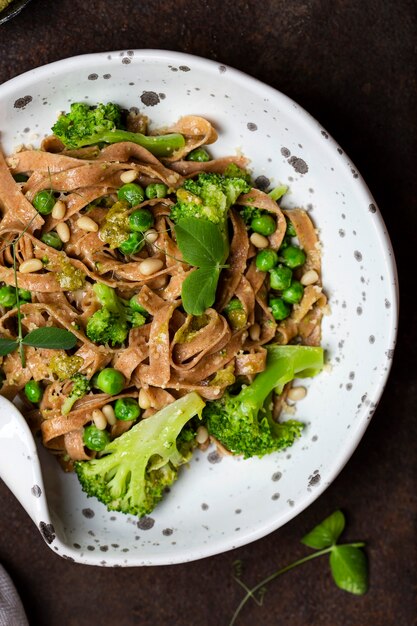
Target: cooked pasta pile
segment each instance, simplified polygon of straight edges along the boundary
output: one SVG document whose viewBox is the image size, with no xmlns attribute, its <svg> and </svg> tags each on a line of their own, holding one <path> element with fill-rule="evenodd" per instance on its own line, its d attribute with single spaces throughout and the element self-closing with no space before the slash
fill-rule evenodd
<svg viewBox="0 0 417 626">
<path fill-rule="evenodd" d="M 30 298 L 20 302 L 23 335 L 34 329 L 50 326 L 71 330 L 78 342 L 75 348 L 69 351 L 27 346 L 25 367 L 17 350 L 1 358 L 4 378 L 1 394 L 9 398 L 21 397 L 28 421 L 34 430 L 40 429 L 44 445 L 59 456 L 64 468 L 71 469 L 73 462 L 91 459 L 97 453 L 85 446 L 84 431 L 93 421 L 93 412 L 120 398 L 139 398 L 144 419 L 193 390 L 206 401 L 218 400 L 236 379 L 249 382 L 266 367 L 266 344 L 296 342 L 309 346 L 320 346 L 320 324 L 326 300 L 321 283 L 321 252 L 316 232 L 306 212 L 298 209 L 283 211 L 271 196 L 256 188 L 240 196 L 230 211 L 230 253 L 218 285 L 214 304 L 199 317 L 185 313 L 181 298 L 182 283 L 195 269 L 183 261 L 169 213 L 185 180 L 203 172 L 224 174 L 231 163 L 244 170 L 248 161 L 241 155 L 199 162 L 186 159 L 193 150 L 215 142 L 218 134 L 206 119 L 188 115 L 163 132 L 180 132 L 185 138 L 185 146 L 167 158 L 158 159 L 142 146 L 126 141 L 105 146 L 99 145 L 67 150 L 57 137 L 45 138 L 40 150 L 23 149 L 5 159 L 0 152 L 0 191 L 1 223 L 0 282 L 30 292 Z M 305 276 L 303 298 L 291 308 L 291 314 L 282 321 L 275 319 L 269 301 L 271 290 L 268 271 L 260 271 L 256 264 L 257 251 L 241 212 L 254 206 L 272 216 L 277 228 L 267 237 L 270 250 L 279 251 L 291 223 L 295 239 L 306 256 L 304 264 L 293 271 L 298 280 Z M 145 245 L 134 254 L 124 254 L 103 239 L 103 228 L 110 212 L 119 200 L 116 194 L 133 172 L 135 182 L 142 187 L 162 183 L 169 189 L 165 197 L 146 198 L 138 207 L 149 209 L 153 217 L 152 235 L 144 235 Z M 130 327 L 125 343 L 118 344 L 92 342 L 86 331 L 88 322 L 101 307 L 93 287 L 98 283 L 115 289 L 118 297 L 126 302 L 134 297 L 146 316 L 144 324 Z M 73 374 L 83 374 L 89 381 L 104 368 L 114 368 L 124 375 L 123 389 L 116 395 L 105 394 L 94 386 L 63 415 L 62 406 L 74 384 Z M 32 204 L 38 193 L 47 190 L 65 205 L 62 217 L 39 214 Z M 0 308 L 0 335 L 6 338 L 17 337 L 17 307 Z M 111 420 L 106 427 L 111 440 L 133 427 L 134 420 Z M 22 391 L 31 380 L 41 383 L 43 394 L 39 404 L 30 403 Z M 61 250 L 47 243 L 46 233 L 63 233 Z M 232 299 L 242 313 L 238 323 L 226 312 Z M 50 365 L 59 358 L 72 366 L 63 375 Z M 10 242 L 23 233 L 16 245 L 16 278 Z M 275 417 L 279 413 L 286 393 L 276 400 Z M 124 207 L 127 217 L 138 206 Z M 41 266 L 28 264 L 28 260 L 41 260 Z M 24 182 L 15 182 L 22 173 L 28 177 Z"/>
</svg>

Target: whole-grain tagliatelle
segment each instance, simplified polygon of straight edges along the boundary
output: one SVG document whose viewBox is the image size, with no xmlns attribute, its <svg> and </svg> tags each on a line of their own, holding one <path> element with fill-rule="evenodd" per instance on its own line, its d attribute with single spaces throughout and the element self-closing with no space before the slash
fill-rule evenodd
<svg viewBox="0 0 417 626">
<path fill-rule="evenodd" d="M 203 147 L 215 142 L 218 134 L 208 120 L 188 114 L 162 133 L 180 133 L 185 139 L 183 147 L 166 157 L 157 157 L 141 145 L 128 141 L 67 149 L 55 135 L 44 139 L 40 149 L 22 149 L 7 157 L 0 152 L 0 284 L 0 337 L 12 339 L 18 337 L 18 307 L 23 337 L 34 329 L 52 326 L 70 330 L 77 339 L 76 347 L 70 350 L 26 346 L 24 366 L 18 349 L 0 358 L 3 375 L 1 394 L 10 399 L 20 398 L 26 418 L 34 431 L 40 431 L 44 445 L 57 455 L 65 470 L 71 470 L 75 461 L 85 461 L 101 455 L 100 446 L 90 446 L 85 434 L 90 427 L 107 434 L 106 442 L 114 440 L 134 426 L 190 392 L 195 392 L 208 404 L 221 398 L 226 390 L 250 383 L 265 370 L 268 344 L 320 346 L 321 320 L 327 302 L 321 284 L 321 253 L 317 233 L 307 213 L 300 209 L 282 210 L 273 195 L 250 186 L 228 208 L 228 256 L 221 269 L 213 303 L 198 315 L 187 313 L 182 302 L 184 283 L 196 268 L 184 261 L 170 214 L 177 202 L 206 203 L 185 183 L 208 174 L 249 179 L 246 157 L 233 155 L 211 160 Z M 113 298 L 107 317 L 109 326 L 123 309 L 124 338 L 99 341 L 89 330 L 93 317 L 108 306 L 100 299 L 97 285 Z M 98 383 L 100 372 L 117 370 L 123 377 L 116 394 Z M 69 409 L 62 408 L 81 377 L 89 383 Z M 289 383 L 274 400 L 273 419 L 277 419 L 287 399 Z M 206 426 L 195 426 L 195 443 L 204 449 L 210 441 Z M 133 214 L 148 218 L 148 226 L 130 230 Z M 122 191 L 128 187 L 144 191 L 138 202 Z M 131 113 L 130 126 L 147 125 L 142 115 Z M 20 295 L 20 308 L 12 296 L 17 286 Z M 131 398 L 139 408 L 131 413 L 122 410 L 132 406 Z M 212 437 L 221 452 L 228 453 L 226 447 Z M 290 248 L 298 261 L 284 252 Z M 15 261 L 10 243 L 15 241 Z"/>
</svg>

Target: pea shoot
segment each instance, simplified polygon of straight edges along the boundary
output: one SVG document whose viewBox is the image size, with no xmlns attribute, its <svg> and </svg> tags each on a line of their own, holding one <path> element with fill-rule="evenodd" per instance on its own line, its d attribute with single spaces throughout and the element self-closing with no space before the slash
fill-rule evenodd
<svg viewBox="0 0 417 626">
<path fill-rule="evenodd" d="M 109 433 L 105 430 L 99 430 L 94 424 L 89 426 L 85 427 L 83 435 L 83 440 L 85 447 L 91 450 L 96 451 L 100 451 L 104 449 L 110 442 L 110 438 Z"/>
<path fill-rule="evenodd" d="M 145 193 L 142 187 L 135 183 L 128 183 L 119 188 L 117 195 L 119 200 L 128 202 L 130 206 L 134 206 L 143 202 L 145 198 Z"/>
<path fill-rule="evenodd" d="M 161 183 L 154 183 L 148 185 L 145 189 L 145 194 L 148 199 L 161 198 L 165 198 L 168 193 L 168 188 L 165 184 Z"/>
<path fill-rule="evenodd" d="M 120 398 L 116 400 L 114 407 L 115 415 L 118 420 L 125 421 L 131 421 L 135 420 L 139 417 L 140 413 L 140 409 L 137 400 L 130 398 Z"/>
<path fill-rule="evenodd" d="M 55 197 L 52 190 L 43 190 L 36 194 L 33 200 L 33 205 L 38 212 L 42 215 L 49 215 L 52 211 L 56 201 Z"/>
</svg>

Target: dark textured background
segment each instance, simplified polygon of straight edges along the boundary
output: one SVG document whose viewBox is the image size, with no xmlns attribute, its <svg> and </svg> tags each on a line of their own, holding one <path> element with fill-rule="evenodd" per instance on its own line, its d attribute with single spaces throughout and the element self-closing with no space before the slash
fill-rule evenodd
<svg viewBox="0 0 417 626">
<path fill-rule="evenodd" d="M 231 578 L 231 563 L 238 558 L 244 560 L 247 580 L 252 584 L 278 567 L 305 553 L 299 541 L 303 534 L 338 506 L 348 512 L 348 539 L 367 541 L 372 586 L 367 596 L 356 598 L 334 588 L 324 559 L 312 562 L 280 579 L 269 588 L 263 609 L 248 604 L 239 621 L 240 625 L 329 626 L 411 626 L 417 623 L 416 522 L 417 505 L 416 318 L 411 302 L 415 288 L 415 263 L 417 175 L 416 60 L 417 12 L 415 0 L 252 0 L 248 2 L 169 0 L 98 0 L 88 3 L 81 0 L 34 0 L 17 18 L 0 27 L 0 83 L 36 66 L 80 53 L 131 48 L 161 48 L 184 51 L 224 62 L 259 78 L 294 98 L 317 118 L 340 143 L 358 167 L 375 196 L 392 237 L 400 272 L 402 305 L 399 343 L 389 383 L 366 435 L 346 468 L 323 496 L 288 525 L 256 543 L 225 554 L 189 564 L 155 568 L 107 570 L 78 565 L 61 560 L 49 550 L 27 516 L 2 483 L 0 487 L 0 559 L 13 577 L 32 623 L 44 626 L 127 625 L 155 626 L 226 626 L 242 594 Z"/>
</svg>

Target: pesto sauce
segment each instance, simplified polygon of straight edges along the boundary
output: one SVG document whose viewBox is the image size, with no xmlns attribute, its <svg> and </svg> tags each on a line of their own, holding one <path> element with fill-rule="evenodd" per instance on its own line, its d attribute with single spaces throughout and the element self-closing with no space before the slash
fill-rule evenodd
<svg viewBox="0 0 417 626">
<path fill-rule="evenodd" d="M 108 243 L 111 249 L 117 248 L 128 239 L 130 232 L 129 219 L 129 215 L 128 211 L 129 207 L 128 203 L 124 201 L 118 201 L 109 209 L 99 231 L 100 237 L 104 242 Z"/>
</svg>

